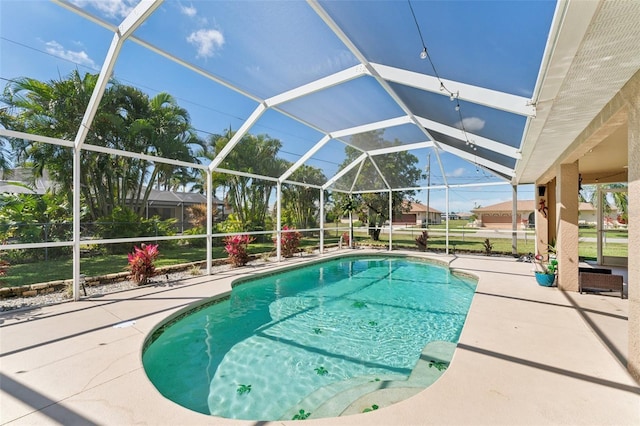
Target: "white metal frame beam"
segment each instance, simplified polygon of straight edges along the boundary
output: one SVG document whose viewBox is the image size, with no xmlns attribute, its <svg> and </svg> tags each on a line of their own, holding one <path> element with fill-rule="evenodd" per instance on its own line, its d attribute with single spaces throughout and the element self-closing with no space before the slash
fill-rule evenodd
<svg viewBox="0 0 640 426">
<path fill-rule="evenodd" d="M 105 90 L 111 76 L 122 46 L 129 36 L 162 4 L 164 0 L 142 0 L 130 13 L 117 28 L 115 32 L 107 54 L 104 61 L 95 86 L 88 104 L 79 129 L 74 142 L 76 148 L 81 147 L 87 136 Z"/>
<path fill-rule="evenodd" d="M 280 176 L 279 181 L 282 182 L 286 180 L 287 178 L 307 161 L 318 151 L 332 139 L 329 135 L 326 135 L 310 149 L 299 159 L 286 171 Z"/>
<path fill-rule="evenodd" d="M 216 157 L 211 162 L 208 169 L 213 170 L 217 168 L 231 151 L 241 140 L 255 123 L 264 113 L 267 109 L 267 107 L 264 103 L 260 103 L 250 116 L 228 142 Z"/>
<path fill-rule="evenodd" d="M 445 144 L 440 144 L 443 151 L 448 152 L 470 162 L 487 168 L 511 177 L 513 177 L 515 174 L 514 170 L 510 168 L 478 156 L 458 149 Z"/>
<path fill-rule="evenodd" d="M 236 86 L 217 76 L 160 48 L 152 44 L 131 35 L 128 39 L 142 47 L 183 67 L 239 94 L 260 104 L 265 103 L 265 100 Z M 76 14 L 100 26 L 113 32 L 117 32 L 117 27 L 95 16 L 81 8 L 65 1 L 59 0 L 51 0 L 54 2 Z M 329 133 L 325 129 L 321 129 L 313 124 L 306 121 L 274 105 L 272 109 L 308 127 L 323 134 Z M 351 77 L 356 78 L 361 75 L 368 75 L 368 71 L 364 68 L 361 74 Z M 350 80 L 347 76 L 349 71 L 345 69 L 345 74 L 342 78 L 346 81 Z M 283 94 L 270 98 L 273 102 L 273 101 Z M 349 69 L 355 72 L 360 70 L 353 67 Z M 362 69 L 362 64 L 356 66 Z M 298 89 L 292 89 L 293 92 Z"/>
<path fill-rule="evenodd" d="M 357 173 L 352 182 L 349 191 L 350 194 L 353 193 L 354 188 L 363 168 L 366 161 L 366 157 L 362 162 L 360 162 Z"/>
<path fill-rule="evenodd" d="M 424 190 L 429 189 L 435 190 L 439 190 L 449 188 L 458 188 L 475 187 L 494 186 L 511 185 L 511 183 L 503 180 L 504 181 L 496 182 L 479 183 L 461 184 L 437 185 L 414 187 L 398 188 L 394 188 L 394 191 Z M 377 192 L 379 191 L 357 191 L 353 193 L 357 193 Z"/>
<path fill-rule="evenodd" d="M 406 124 L 412 124 L 413 122 L 410 117 L 403 115 L 403 116 L 392 118 L 354 127 L 336 131 L 330 133 L 330 136 L 335 139 L 339 138 L 381 129 L 398 126 Z"/>
<path fill-rule="evenodd" d="M 425 141 L 411 144 L 397 145 L 373 150 L 366 152 L 371 156 L 375 156 L 388 154 L 392 153 L 408 151 L 412 150 L 430 148 L 435 147 L 435 143 L 432 141 Z"/>
<path fill-rule="evenodd" d="M 369 159 L 378 173 L 386 187 L 389 191 L 391 191 L 391 187 L 386 179 L 384 175 L 379 168 L 377 164 L 371 156 L 370 154 Z"/>
<path fill-rule="evenodd" d="M 363 161 L 367 158 L 367 154 L 363 153 L 356 159 L 350 164 L 344 168 L 327 181 L 322 187 L 323 190 L 325 190 L 335 183 L 338 180 Z"/>
<path fill-rule="evenodd" d="M 341 84 L 360 77 L 367 74 L 365 68 L 361 65 L 357 65 L 350 68 L 338 72 L 326 77 L 319 79 L 307 84 L 272 97 L 265 100 L 265 104 L 269 107 L 273 107 L 310 94 Z"/>
<path fill-rule="evenodd" d="M 407 124 L 412 124 L 411 120 L 407 115 L 380 121 L 333 132 L 325 136 L 308 151 L 293 165 L 286 171 L 281 176 L 279 180 L 282 182 L 287 179 L 290 175 L 309 159 L 330 140 L 376 130 Z M 417 144 L 407 145 L 385 148 L 379 150 L 367 151 L 371 155 L 378 155 L 393 152 L 398 152 L 413 149 L 427 148 L 435 145 L 431 142 L 424 142 Z M 349 145 L 364 152 L 362 148 L 351 145 Z"/>
<path fill-rule="evenodd" d="M 391 81 L 422 90 L 443 95 L 450 96 L 449 92 L 442 91 L 440 80 L 449 91 L 457 94 L 460 100 L 466 101 L 515 114 L 530 117 L 534 117 L 536 113 L 536 109 L 530 99 L 523 97 L 467 84 L 445 79 L 439 79 L 433 76 L 397 68 L 381 64 L 371 63 L 371 65 L 381 77 L 386 80 Z"/>
<path fill-rule="evenodd" d="M 475 145 L 501 154 L 516 159 L 520 159 L 521 157 L 520 151 L 516 148 L 491 139 L 474 134 L 467 131 L 466 133 L 460 129 L 452 127 L 418 116 L 416 117 L 420 124 L 429 129 L 446 135 L 455 138 L 464 142 L 467 138 Z"/>
<path fill-rule="evenodd" d="M 0 136 L 4 136 L 10 138 L 22 139 L 45 143 L 50 144 L 72 148 L 74 148 L 74 142 L 58 138 L 54 138 L 45 136 L 16 131 L 0 128 Z"/>
<path fill-rule="evenodd" d="M 390 86 L 388 82 L 381 76 L 364 55 L 344 32 L 340 26 L 339 26 L 316 0 L 306 0 L 309 5 L 330 29 L 342 42 L 349 50 L 365 67 L 367 71 L 406 114 L 410 121 L 418 127 L 425 135 L 429 139 L 437 143 L 436 139 L 422 126 L 420 124 L 413 113 L 397 94 Z M 446 184 L 446 175 L 442 169 L 442 175 Z M 436 155 L 439 160 L 439 155 L 436 150 Z M 441 162 L 438 163 L 442 166 Z"/>
</svg>

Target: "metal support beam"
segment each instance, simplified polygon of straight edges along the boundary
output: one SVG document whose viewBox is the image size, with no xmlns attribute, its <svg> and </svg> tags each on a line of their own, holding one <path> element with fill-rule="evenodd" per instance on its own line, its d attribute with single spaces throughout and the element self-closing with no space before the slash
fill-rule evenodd
<svg viewBox="0 0 640 426">
<path fill-rule="evenodd" d="M 332 75 L 319 79 L 307 84 L 277 95 L 265 100 L 266 107 L 273 107 L 314 93 L 349 81 L 367 74 L 365 68 L 361 65 L 357 65 L 350 68 L 338 72 Z"/>
<path fill-rule="evenodd" d="M 73 300 L 78 302 L 80 295 L 80 237 L 81 205 L 80 189 L 81 175 L 80 167 L 81 165 L 81 152 L 80 148 L 74 148 L 73 155 L 73 207 L 73 255 L 72 263 L 73 287 Z"/>
<path fill-rule="evenodd" d="M 517 197 L 518 199 L 517 192 L 517 185 L 512 185 L 512 255 L 516 257 L 518 252 L 517 249 Z"/>
<path fill-rule="evenodd" d="M 391 127 L 394 127 L 406 124 L 410 124 L 413 122 L 408 116 L 404 115 L 395 118 L 384 120 L 379 121 L 337 131 L 331 132 L 331 137 L 337 139 L 346 136 L 368 132 Z"/>
<path fill-rule="evenodd" d="M 399 152 L 403 152 L 411 150 L 430 148 L 435 146 L 434 142 L 430 141 L 424 141 L 426 142 L 412 143 L 414 144 L 399 145 L 367 151 L 370 156 L 375 156 L 382 155 Z"/>
<path fill-rule="evenodd" d="M 350 164 L 344 168 L 325 183 L 322 188 L 326 189 L 332 185 L 356 166 L 360 164 L 367 157 L 367 153 L 363 153 L 355 160 Z"/>
<path fill-rule="evenodd" d="M 329 141 L 332 137 L 326 135 L 310 149 L 297 161 L 286 171 L 282 174 L 278 180 L 282 183 L 284 181 L 289 178 L 292 173 L 300 167 L 307 161 Z"/>
<path fill-rule="evenodd" d="M 383 79 L 438 94 L 449 96 L 449 92 L 443 91 L 440 82 L 441 80 L 448 91 L 458 94 L 458 99 L 520 115 L 533 117 L 536 113 L 536 109 L 529 98 L 519 96 L 471 85 L 444 79 L 439 79 L 436 77 L 424 74 L 375 63 L 370 64 Z"/>
<path fill-rule="evenodd" d="M 605 237 L 604 226 L 604 200 L 604 194 L 602 190 L 602 185 L 598 183 L 596 186 L 596 198 L 597 202 L 596 209 L 596 259 L 598 265 L 602 265 L 604 260 L 603 253 L 603 242 Z"/>
<path fill-rule="evenodd" d="M 279 181 L 278 181 L 276 189 L 276 201 L 277 219 L 277 223 L 276 228 L 277 226 L 276 245 L 276 253 L 277 261 L 279 262 L 282 260 L 281 255 L 282 251 L 282 247 L 281 210 L 282 185 Z"/>
<path fill-rule="evenodd" d="M 324 218 L 325 220 L 324 207 L 324 190 L 320 188 L 319 216 L 320 215 L 319 219 L 320 225 L 319 248 L 319 252 L 321 255 L 324 254 L 324 233 L 325 223 Z"/>
<path fill-rule="evenodd" d="M 355 176 L 351 185 L 349 193 L 352 194 L 354 190 L 356 183 L 365 163 L 366 159 L 360 163 L 356 176 Z"/>
<path fill-rule="evenodd" d="M 447 145 L 445 144 L 441 144 L 442 150 L 448 152 L 468 161 L 473 164 L 477 164 L 500 173 L 513 177 L 515 173 L 514 174 L 514 170 L 506 166 L 496 163 L 475 155 Z"/>
<path fill-rule="evenodd" d="M 389 246 L 388 250 L 392 252 L 392 244 L 393 236 L 392 238 L 393 227 L 392 223 L 393 219 L 393 206 L 392 191 L 393 190 L 389 189 L 389 201 L 388 205 L 389 211 Z"/>
<path fill-rule="evenodd" d="M 410 108 L 406 105 L 402 99 L 391 87 L 388 81 L 382 78 L 374 66 L 369 62 L 367 58 L 341 28 L 324 9 L 317 0 L 307 0 L 307 3 L 343 43 L 349 50 L 366 68 L 368 72 L 377 82 L 381 87 L 405 113 L 410 122 L 416 125 L 424 135 L 438 144 L 433 136 L 420 124 Z"/>
<path fill-rule="evenodd" d="M 449 189 L 448 185 L 445 189 L 445 193 L 446 213 L 446 230 L 445 235 L 446 239 L 445 244 L 446 249 L 445 250 L 445 254 L 449 255 L 449 216 L 450 212 L 449 197 Z"/>
<path fill-rule="evenodd" d="M 209 169 L 206 172 L 206 180 L 207 202 L 207 208 L 206 251 L 206 262 L 207 260 L 206 273 L 207 275 L 211 275 L 212 269 L 212 236 L 213 226 L 212 222 L 213 204 L 212 200 L 213 196 L 213 192 L 212 173 Z"/>
<path fill-rule="evenodd" d="M 421 117 L 416 117 L 419 122 L 425 127 L 431 130 L 441 133 L 459 140 L 465 143 L 467 138 L 475 145 L 515 159 L 520 159 L 521 155 L 518 149 L 494 140 L 471 133 L 467 131 L 466 134 L 460 129 L 455 128 Z"/>
<path fill-rule="evenodd" d="M 122 22 L 115 33 L 103 64 L 93 91 L 74 141 L 74 145 L 78 148 L 82 147 L 90 129 L 94 118 L 118 57 L 121 49 L 124 43 L 129 36 L 162 4 L 163 0 L 143 0 L 138 4 Z"/>
<path fill-rule="evenodd" d="M 213 170 L 218 167 L 227 156 L 246 134 L 249 130 L 268 108 L 264 103 L 260 103 L 249 117 L 231 139 L 209 165 L 209 169 Z"/>
<path fill-rule="evenodd" d="M 142 0 L 123 21 L 114 35 L 110 46 L 82 120 L 74 141 L 73 166 L 73 247 L 72 271 L 73 279 L 73 301 L 79 300 L 80 276 L 80 227 L 81 203 L 80 194 L 81 172 L 81 149 L 96 113 L 123 44 L 129 35 L 143 23 L 148 16 L 160 6 L 163 0 Z"/>
<path fill-rule="evenodd" d="M 22 132 L 14 131 L 0 128 L 0 136 L 4 136 L 9 138 L 13 138 L 29 140 L 39 142 L 61 146 L 69 147 L 74 148 L 74 142 L 61 139 L 38 135 Z"/>
<path fill-rule="evenodd" d="M 374 158 L 369 158 L 369 159 L 378 173 L 381 178 L 387 189 L 391 190 L 391 187 L 387 181 L 385 177 L 377 165 L 377 163 L 372 159 Z"/>
</svg>

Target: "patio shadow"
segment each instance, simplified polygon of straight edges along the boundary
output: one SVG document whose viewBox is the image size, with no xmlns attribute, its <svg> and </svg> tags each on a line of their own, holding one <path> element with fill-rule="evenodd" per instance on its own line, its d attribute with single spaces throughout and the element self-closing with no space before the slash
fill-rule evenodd
<svg viewBox="0 0 640 426">
<path fill-rule="evenodd" d="M 58 401 L 54 401 L 40 393 L 12 379 L 4 374 L 0 373 L 0 389 L 5 393 L 33 408 L 57 423 L 68 425 L 72 424 L 93 425 L 98 425 L 85 417 L 67 408 Z"/>
</svg>

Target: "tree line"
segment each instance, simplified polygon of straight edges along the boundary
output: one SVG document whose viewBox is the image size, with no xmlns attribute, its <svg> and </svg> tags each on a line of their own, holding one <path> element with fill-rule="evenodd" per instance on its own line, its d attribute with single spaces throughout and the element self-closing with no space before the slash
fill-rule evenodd
<svg viewBox="0 0 640 426">
<path fill-rule="evenodd" d="M 211 160 L 222 150 L 234 135 L 232 130 L 202 138 L 192 125 L 188 111 L 180 106 L 174 97 L 164 92 L 151 96 L 140 90 L 112 79 L 108 84 L 86 138 L 86 144 L 194 163 Z M 152 189 L 205 191 L 206 174 L 200 169 L 149 161 L 141 159 L 82 150 L 80 158 L 81 182 L 82 222 L 113 222 L 117 218 L 142 218 Z M 74 141 L 98 78 L 97 74 L 74 72 L 57 80 L 43 81 L 25 77 L 8 82 L 1 96 L 0 123 L 6 129 Z M 73 193 L 73 149 L 65 146 L 14 138 L 3 138 L 0 147 L 0 171 L 5 178 L 10 178 L 12 168 L 20 167 L 31 170 L 34 179 L 42 176 L 46 170 L 54 184 L 48 191 L 52 194 L 37 201 L 28 201 L 31 195 L 1 195 L 0 232 L 24 213 L 23 220 L 33 217 L 40 221 L 60 221 L 62 217 L 70 220 L 70 209 Z M 221 192 L 245 231 L 273 229 L 269 205 L 274 196 L 275 182 L 222 173 L 213 173 L 214 193 Z M 278 178 L 292 164 L 277 156 L 283 143 L 266 135 L 246 134 L 224 160 L 220 167 Z M 300 228 L 317 227 L 320 195 L 318 189 L 298 185 L 282 184 L 282 223 Z M 388 196 L 384 192 L 350 197 L 326 194 L 328 220 L 343 214 L 345 200 L 349 198 L 351 209 L 359 211 L 364 221 L 379 226 L 388 218 Z M 420 177 L 416 157 L 405 152 L 376 157 L 376 167 L 401 187 L 414 186 Z M 313 185 L 323 185 L 328 179 L 321 170 L 304 164 L 291 175 L 290 180 Z M 401 142 L 384 140 L 382 130 L 354 136 L 352 142 L 354 146 L 381 147 L 395 145 Z M 376 180 L 377 169 L 368 161 L 362 168 L 358 179 L 361 186 Z M 397 214 L 402 208 L 404 199 L 412 195 L 411 191 L 394 193 L 394 208 Z M 347 145 L 343 168 L 359 155 L 360 151 Z M 30 206 L 31 212 L 27 216 L 25 206 Z"/>
</svg>

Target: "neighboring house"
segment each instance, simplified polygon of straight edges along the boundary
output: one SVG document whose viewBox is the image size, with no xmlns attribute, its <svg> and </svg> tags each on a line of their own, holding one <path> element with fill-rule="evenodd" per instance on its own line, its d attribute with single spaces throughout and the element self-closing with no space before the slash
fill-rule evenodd
<svg viewBox="0 0 640 426">
<path fill-rule="evenodd" d="M 178 229 L 182 230 L 192 227 L 188 222 L 188 206 L 207 203 L 206 196 L 198 193 L 164 191 L 152 189 L 145 207 L 145 217 L 159 216 L 162 220 L 173 219 L 177 220 Z M 49 189 L 54 187 L 55 183 L 49 179 L 49 174 L 45 171 L 43 177 L 34 179 L 30 169 L 19 168 L 12 171 L 8 179 L 0 180 L 0 193 L 17 194 L 21 193 L 42 195 Z M 230 208 L 222 201 L 213 196 L 213 205 L 216 212 L 216 220 L 224 220 L 231 212 Z"/>
<path fill-rule="evenodd" d="M 182 192 L 164 191 L 152 189 L 145 207 L 145 216 L 148 218 L 157 215 L 163 220 L 175 218 L 178 226 L 181 230 L 192 227 L 188 222 L 189 217 L 187 208 L 194 205 L 202 204 L 206 205 L 207 201 L 206 196 L 202 194 L 189 192 Z M 224 220 L 231 212 L 224 202 L 214 197 L 212 201 L 216 215 L 216 219 Z"/>
<path fill-rule="evenodd" d="M 507 201 L 500 203 L 470 210 L 476 215 L 476 226 L 497 229 L 511 229 L 512 225 L 512 201 Z M 526 228 L 534 226 L 534 216 L 535 206 L 533 200 L 517 200 L 517 217 L 516 219 L 518 228 Z"/>
<path fill-rule="evenodd" d="M 427 216 L 427 206 L 415 201 L 412 201 L 410 210 L 402 214 L 399 218 L 394 218 L 393 223 L 396 224 L 419 225 L 426 224 Z M 442 212 L 429 206 L 429 215 L 428 213 L 429 224 L 440 224 L 442 220 Z"/>
<path fill-rule="evenodd" d="M 581 225 L 590 225 L 595 226 L 597 222 L 597 208 L 590 203 L 580 203 L 579 209 L 578 224 Z M 618 221 L 618 209 L 614 206 L 609 206 L 609 213 L 605 213 L 603 218 L 603 222 L 605 227 L 616 227 L 621 225 Z"/>
<path fill-rule="evenodd" d="M 21 168 L 13 169 L 8 176 L 3 176 L 3 179 L 0 179 L 0 193 L 7 194 L 34 194 L 43 195 L 50 188 L 54 187 L 55 184 L 50 180 L 48 172 L 45 170 L 42 177 L 38 178 L 33 178 L 33 172 L 29 169 Z"/>
<path fill-rule="evenodd" d="M 512 201 L 507 201 L 500 203 L 471 210 L 477 217 L 476 226 L 497 229 L 511 229 L 512 223 Z M 533 228 L 534 224 L 534 213 L 537 207 L 532 200 L 518 200 L 517 205 L 517 226 L 522 229 Z M 581 202 L 579 205 L 579 223 L 586 225 L 595 225 L 596 221 L 596 209 L 591 203 Z M 605 223 L 615 221 L 617 216 L 617 210 L 612 206 L 612 212 L 605 216 Z"/>
</svg>

